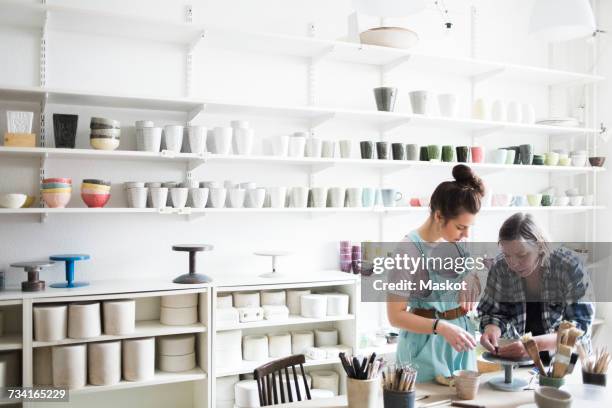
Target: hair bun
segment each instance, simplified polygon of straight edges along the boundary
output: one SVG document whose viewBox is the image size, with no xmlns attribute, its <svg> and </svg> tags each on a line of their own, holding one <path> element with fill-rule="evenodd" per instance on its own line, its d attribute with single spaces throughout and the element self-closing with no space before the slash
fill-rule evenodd
<svg viewBox="0 0 612 408">
<path fill-rule="evenodd" d="M 477 176 L 469 166 L 462 164 L 460 164 L 453 167 L 452 174 L 456 182 L 461 185 L 472 188 L 482 195 L 484 195 L 484 184 L 481 179 Z"/>
</svg>

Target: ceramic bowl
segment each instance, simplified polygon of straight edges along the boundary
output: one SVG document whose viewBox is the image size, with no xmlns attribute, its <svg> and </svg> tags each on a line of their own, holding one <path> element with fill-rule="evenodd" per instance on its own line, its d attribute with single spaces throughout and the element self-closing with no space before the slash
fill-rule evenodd
<svg viewBox="0 0 612 408">
<path fill-rule="evenodd" d="M 553 201 L 553 205 L 556 206 L 566 206 L 569 204 L 570 198 L 571 197 L 563 196 L 556 196 Z"/>
<path fill-rule="evenodd" d="M 85 188 L 82 188 L 80 191 L 81 194 L 88 194 L 101 195 L 110 194 L 110 190 L 106 191 L 101 191 L 93 190 Z"/>
<path fill-rule="evenodd" d="M 82 192 L 81 197 L 84 202 L 88 207 L 93 208 L 101 208 L 105 206 L 108 202 L 110 198 L 110 194 L 87 194 Z"/>
<path fill-rule="evenodd" d="M 6 193 L 4 194 L 0 194 L 0 207 L 14 209 L 23 207 L 27 200 L 28 196 L 24 194 L 12 193 Z"/>
<path fill-rule="evenodd" d="M 569 205 L 572 206 L 581 206 L 583 203 L 584 197 L 579 195 L 574 196 L 570 197 L 569 198 Z"/>
<path fill-rule="evenodd" d="M 582 167 L 586 166 L 587 158 L 587 156 L 585 155 L 572 155 L 571 158 L 571 162 L 572 166 L 578 167 Z"/>
<path fill-rule="evenodd" d="M 589 163 L 594 167 L 601 167 L 604 165 L 605 161 L 606 158 L 602 156 L 597 156 L 595 157 L 589 157 Z"/>
<path fill-rule="evenodd" d="M 576 188 L 570 188 L 565 191 L 565 193 L 568 197 L 575 196 L 579 195 L 579 190 Z"/>
<path fill-rule="evenodd" d="M 31 208 L 34 204 L 36 200 L 36 197 L 34 196 L 30 196 L 28 195 L 26 200 L 24 204 L 23 204 L 21 208 Z"/>
<path fill-rule="evenodd" d="M 536 388 L 534 395 L 534 399 L 538 408 L 567 408 L 571 407 L 572 403 L 572 396 L 569 392 L 557 389 L 553 387 L 544 386 Z"/>
<path fill-rule="evenodd" d="M 67 188 L 71 188 L 72 186 L 71 184 L 61 183 L 44 183 L 41 185 L 41 189 L 49 189 L 60 188 L 64 189 Z"/>
<path fill-rule="evenodd" d="M 96 191 L 105 192 L 107 192 L 112 188 L 108 185 L 103 185 L 86 183 L 82 183 L 81 186 L 82 190 L 84 188 Z"/>
<path fill-rule="evenodd" d="M 541 204 L 542 198 L 542 194 L 528 194 L 527 197 L 528 202 L 530 206 L 534 207 L 542 205 Z"/>
<path fill-rule="evenodd" d="M 41 189 L 41 192 L 44 193 L 70 193 L 72 192 L 72 188 L 68 187 L 69 188 L 57 188 L 45 189 Z"/>
<path fill-rule="evenodd" d="M 99 129 L 103 129 L 120 128 L 120 122 L 112 119 L 96 117 L 92 117 L 90 121 L 90 127 L 93 129 L 97 128 Z"/>
<path fill-rule="evenodd" d="M 373 28 L 363 32 L 360 35 L 360 40 L 362 44 L 374 45 L 388 47 L 406 49 L 411 48 L 417 44 L 419 38 L 416 32 L 408 29 L 397 27 L 379 27 L 377 28 Z"/>
<path fill-rule="evenodd" d="M 512 195 L 510 194 L 498 193 L 497 194 L 493 194 L 492 199 L 492 206 L 497 206 L 506 207 L 510 205 L 512 199 Z"/>
<path fill-rule="evenodd" d="M 121 129 L 92 129 L 90 133 L 90 137 L 120 137 L 121 133 Z"/>
<path fill-rule="evenodd" d="M 109 181 L 97 179 L 85 179 L 81 181 L 83 182 L 82 183 L 96 184 L 110 186 L 111 184 L 111 182 Z"/>
<path fill-rule="evenodd" d="M 120 143 L 120 139 L 95 138 L 91 138 L 90 140 L 90 144 L 94 149 L 101 150 L 116 150 Z"/>
<path fill-rule="evenodd" d="M 72 179 L 70 178 L 46 178 L 48 179 L 43 179 L 43 184 L 48 183 L 57 183 L 72 184 Z"/>
<path fill-rule="evenodd" d="M 42 198 L 46 205 L 51 208 L 64 208 L 69 202 L 71 198 L 71 193 L 66 192 L 60 193 L 54 193 L 42 192 Z"/>
</svg>

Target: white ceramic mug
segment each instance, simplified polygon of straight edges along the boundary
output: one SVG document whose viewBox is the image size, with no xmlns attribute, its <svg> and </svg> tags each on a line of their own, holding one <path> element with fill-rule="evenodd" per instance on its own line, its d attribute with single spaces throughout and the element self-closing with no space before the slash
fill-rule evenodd
<svg viewBox="0 0 612 408">
<path fill-rule="evenodd" d="M 522 122 L 522 111 L 520 103 L 516 101 L 512 101 L 508 103 L 507 110 L 507 121 L 510 122 L 518 123 Z"/>
<path fill-rule="evenodd" d="M 308 193 L 309 189 L 307 187 L 300 186 L 291 188 L 291 206 L 295 208 L 306 208 L 308 200 Z"/>
<path fill-rule="evenodd" d="M 132 208 L 146 208 L 148 188 L 144 187 L 132 187 L 127 190 L 128 194 L 128 202 Z"/>
<path fill-rule="evenodd" d="M 506 160 L 508 152 L 508 150 L 502 149 L 497 149 L 493 151 L 493 156 L 492 160 L 494 164 L 506 164 Z"/>
<path fill-rule="evenodd" d="M 188 194 L 189 191 L 188 188 L 176 187 L 170 189 L 170 193 L 172 200 L 172 204 L 174 208 L 184 208 L 187 202 Z"/>
<path fill-rule="evenodd" d="M 269 198 L 269 206 L 272 208 L 284 208 L 286 203 L 287 195 L 287 188 L 282 186 L 276 186 L 274 187 L 269 187 L 265 190 L 267 190 L 267 194 Z"/>
<path fill-rule="evenodd" d="M 229 191 L 229 196 L 230 204 L 232 208 L 243 208 L 245 200 L 246 190 L 241 188 L 234 188 L 230 190 Z"/>
<path fill-rule="evenodd" d="M 440 115 L 446 117 L 456 117 L 457 111 L 456 101 L 457 99 L 455 94 L 451 94 L 447 93 L 448 94 L 438 94 L 438 106 Z"/>
<path fill-rule="evenodd" d="M 219 188 L 211 188 L 209 191 L 209 201 L 212 208 L 222 208 L 225 206 L 227 191 L 225 188 L 217 187 Z"/>
<path fill-rule="evenodd" d="M 339 141 L 340 149 L 340 154 L 341 158 L 350 158 L 352 155 L 353 140 L 341 140 Z"/>
<path fill-rule="evenodd" d="M 415 91 L 409 92 L 410 99 L 412 111 L 412 113 L 417 114 L 422 114 L 424 115 L 428 113 L 428 106 L 429 92 L 424 90 L 419 90 Z"/>
<path fill-rule="evenodd" d="M 490 116 L 488 103 L 483 98 L 479 98 L 474 102 L 472 114 L 473 119 L 484 120 L 489 120 Z"/>
<path fill-rule="evenodd" d="M 500 100 L 495 100 L 492 105 L 491 110 L 491 120 L 504 122 L 507 120 L 507 116 L 506 109 L 504 102 Z"/>
<path fill-rule="evenodd" d="M 322 208 L 326 207 L 327 195 L 327 188 L 323 187 L 314 187 L 310 189 L 311 201 L 311 206 L 315 208 Z"/>
<path fill-rule="evenodd" d="M 361 188 L 348 188 L 346 191 L 346 195 L 348 207 L 357 208 L 362 207 L 362 203 L 363 189 Z"/>
<path fill-rule="evenodd" d="M 335 153 L 336 141 L 332 140 L 323 140 L 322 143 L 321 156 L 324 158 L 333 158 L 335 157 Z"/>
<path fill-rule="evenodd" d="M 247 128 L 238 127 L 240 128 L 234 128 L 233 132 L 234 136 L 235 149 L 235 153 L 239 155 L 251 155 L 253 146 L 254 134 L 254 130 Z"/>
<path fill-rule="evenodd" d="M 190 188 L 191 201 L 195 209 L 196 208 L 204 208 L 208 200 L 209 190 L 208 188 Z"/>
<path fill-rule="evenodd" d="M 203 126 L 196 125 L 186 127 L 187 132 L 190 150 L 191 153 L 200 154 L 204 153 L 206 149 L 207 128 Z"/>
<path fill-rule="evenodd" d="M 346 189 L 341 187 L 333 187 L 328 189 L 328 198 L 327 203 L 328 207 L 339 208 L 345 207 L 344 206 L 346 193 Z"/>
<path fill-rule="evenodd" d="M 161 147 L 162 133 L 162 127 L 146 127 L 144 128 L 138 129 L 140 133 L 142 138 L 141 142 L 141 146 L 143 151 L 152 152 L 159 152 Z"/>
<path fill-rule="evenodd" d="M 262 188 L 247 189 L 247 203 L 250 208 L 262 208 L 266 197 L 266 189 Z"/>
<path fill-rule="evenodd" d="M 289 153 L 289 141 L 290 137 L 285 135 L 281 135 L 276 137 L 272 140 L 272 151 L 274 156 L 283 157 L 287 157 Z"/>
<path fill-rule="evenodd" d="M 311 137 L 307 139 L 306 144 L 306 157 L 316 158 L 320 158 L 322 154 L 322 143 L 321 139 L 313 137 Z"/>
<path fill-rule="evenodd" d="M 224 155 L 230 154 L 232 145 L 232 137 L 233 129 L 230 127 L 215 127 L 213 131 L 214 148 L 213 152 L 217 154 Z"/>
<path fill-rule="evenodd" d="M 296 132 L 295 134 L 289 137 L 289 157 L 304 157 L 305 152 L 306 136 L 306 132 Z"/>
<path fill-rule="evenodd" d="M 171 151 L 180 154 L 183 140 L 183 134 L 184 128 L 180 125 L 168 125 L 164 127 L 164 139 L 166 150 Z"/>
<path fill-rule="evenodd" d="M 168 194 L 168 187 L 151 187 L 149 189 L 151 197 L 151 201 L 152 207 L 158 209 L 166 207 L 167 200 Z"/>
</svg>

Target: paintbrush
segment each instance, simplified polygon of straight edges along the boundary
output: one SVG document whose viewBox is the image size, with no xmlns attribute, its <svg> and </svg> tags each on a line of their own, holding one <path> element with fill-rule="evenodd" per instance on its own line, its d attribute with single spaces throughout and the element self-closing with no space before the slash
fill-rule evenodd
<svg viewBox="0 0 612 408">
<path fill-rule="evenodd" d="M 552 378 L 562 378 L 565 374 L 571 360 L 572 348 L 566 345 L 562 344 L 558 347 L 553 365 Z"/>
<path fill-rule="evenodd" d="M 534 362 L 536 366 L 542 375 L 546 375 L 545 368 L 540 358 L 538 346 L 533 338 L 531 333 L 528 333 L 521 337 L 521 340 L 527 352 L 530 357 Z"/>
</svg>

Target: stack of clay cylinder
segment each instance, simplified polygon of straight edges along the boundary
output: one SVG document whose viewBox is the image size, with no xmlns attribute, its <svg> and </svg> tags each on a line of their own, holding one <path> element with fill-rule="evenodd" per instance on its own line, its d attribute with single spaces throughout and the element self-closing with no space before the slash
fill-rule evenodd
<svg viewBox="0 0 612 408">
<path fill-rule="evenodd" d="M 238 367 L 245 361 L 263 362 L 296 354 L 304 354 L 306 358 L 318 360 L 336 358 L 340 352 L 351 352 L 351 348 L 340 344 L 340 334 L 337 328 L 319 328 L 312 330 L 304 330 L 289 332 L 275 332 L 267 334 L 247 334 L 243 336 L 243 330 L 222 330 L 217 332 L 216 363 L 217 368 Z M 258 320 L 244 320 L 244 316 L 253 316 L 260 313 L 267 318 L 280 321 L 298 317 L 324 320 L 328 318 L 349 315 L 349 295 L 342 293 L 314 293 L 309 289 L 297 289 L 293 290 L 270 290 L 258 292 L 244 292 L 224 293 L 217 295 L 217 325 L 221 327 Z M 268 307 L 276 307 L 286 309 L 287 313 L 282 314 L 267 313 Z"/>
</svg>

